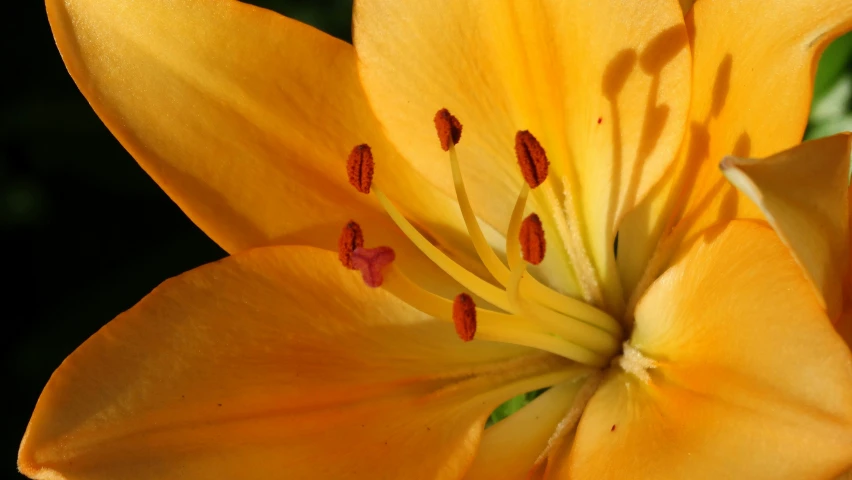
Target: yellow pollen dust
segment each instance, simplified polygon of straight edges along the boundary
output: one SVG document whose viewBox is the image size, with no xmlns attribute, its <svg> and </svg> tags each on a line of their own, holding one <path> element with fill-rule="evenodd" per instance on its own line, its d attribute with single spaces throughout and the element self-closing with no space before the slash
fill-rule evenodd
<svg viewBox="0 0 852 480">
<path fill-rule="evenodd" d="M 589 366 L 604 367 L 619 352 L 623 335 L 621 325 L 607 313 L 577 299 L 564 295 L 541 283 L 527 272 L 528 265 L 541 263 L 545 257 L 545 242 L 542 219 L 534 213 L 524 217 L 529 192 L 546 181 L 549 165 L 545 151 L 530 131 L 519 131 L 515 139 L 515 152 L 521 175 L 525 180 L 518 195 L 506 235 L 506 262 L 489 246 L 466 192 L 456 145 L 461 141 L 462 123 L 446 109 L 440 109 L 433 118 L 440 145 L 447 152 L 459 206 L 470 238 L 479 257 L 498 284 L 491 283 L 464 268 L 421 234 L 380 189 L 372 174 L 376 164 L 367 145 L 356 146 L 347 163 L 348 180 L 358 192 L 373 195 L 400 229 L 418 249 L 466 290 L 453 300 L 434 294 L 411 279 L 394 262 L 383 266 L 381 287 L 424 313 L 454 325 L 457 333 L 462 341 L 483 340 L 517 344 L 550 352 Z M 348 228 L 344 228 L 343 247 L 353 245 Z M 342 247 L 341 259 L 346 266 L 346 253 Z"/>
</svg>

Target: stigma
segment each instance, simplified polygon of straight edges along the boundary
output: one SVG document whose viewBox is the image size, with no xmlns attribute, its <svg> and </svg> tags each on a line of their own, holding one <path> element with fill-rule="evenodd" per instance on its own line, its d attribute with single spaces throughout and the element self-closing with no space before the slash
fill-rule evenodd
<svg viewBox="0 0 852 480">
<path fill-rule="evenodd" d="M 406 237 L 433 263 L 447 274 L 462 291 L 452 299 L 437 295 L 413 280 L 394 263 L 396 253 L 388 246 L 366 246 L 365 233 L 353 220 L 343 227 L 338 243 L 338 256 L 344 268 L 360 271 L 363 282 L 371 288 L 382 288 L 424 313 L 452 325 L 460 341 L 491 341 L 517 344 L 554 353 L 586 365 L 604 367 L 620 351 L 623 334 L 620 324 L 607 313 L 578 299 L 567 296 L 542 283 L 528 273 L 528 267 L 541 264 L 546 257 L 545 222 L 535 211 L 526 215 L 528 195 L 547 181 L 550 165 L 546 152 L 536 137 L 528 130 L 519 130 L 514 139 L 514 154 L 523 180 L 505 235 L 505 262 L 487 241 L 466 191 L 457 146 L 461 140 L 462 123 L 446 109 L 440 109 L 433 118 L 440 148 L 447 153 L 459 207 L 470 239 L 480 259 L 493 278 L 486 280 L 463 267 L 419 231 L 383 192 L 374 175 L 377 163 L 368 144 L 354 146 L 348 158 L 346 167 L 349 183 L 360 193 L 373 196 Z"/>
</svg>

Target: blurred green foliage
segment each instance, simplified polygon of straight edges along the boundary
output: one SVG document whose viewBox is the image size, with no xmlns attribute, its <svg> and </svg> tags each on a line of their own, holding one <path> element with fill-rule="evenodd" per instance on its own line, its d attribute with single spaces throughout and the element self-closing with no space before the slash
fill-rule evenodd
<svg viewBox="0 0 852 480">
<path fill-rule="evenodd" d="M 852 131 L 852 33 L 848 33 L 831 44 L 826 50 L 821 58 L 815 80 L 814 93 L 808 129 L 805 136 L 806 139 L 820 138 L 844 131 Z"/>
<path fill-rule="evenodd" d="M 18 444 L 39 394 L 52 372 L 71 351 L 113 317 L 134 304 L 164 279 L 226 255 L 193 225 L 134 162 L 97 118 L 68 75 L 54 44 L 41 1 L 12 2 L 5 12 L 5 26 L 1 30 L 5 74 L 0 132 L 0 238 L 5 256 L 1 267 L 6 279 L 2 290 L 4 330 L 2 351 L 3 379 L 12 390 L 6 395 L 7 417 L 0 446 L 4 455 L 0 477 L 12 476 Z M 846 35 L 825 52 L 816 81 L 814 104 L 807 136 L 813 138 L 852 128 L 852 35 Z M 305 22 L 346 40 L 350 39 L 351 0 L 258 0 L 251 2 Z M 539 390 L 514 399 L 499 407 L 489 422 L 494 423 L 539 395 Z"/>
</svg>

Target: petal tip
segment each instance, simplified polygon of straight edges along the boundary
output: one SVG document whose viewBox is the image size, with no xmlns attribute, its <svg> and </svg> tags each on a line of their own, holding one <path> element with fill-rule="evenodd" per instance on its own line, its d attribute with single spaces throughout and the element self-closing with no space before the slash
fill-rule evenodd
<svg viewBox="0 0 852 480">
<path fill-rule="evenodd" d="M 24 436 L 18 453 L 17 466 L 19 472 L 26 477 L 36 480 L 65 480 L 65 476 L 55 470 L 42 466 L 36 461 L 34 453 L 34 448 L 27 432 Z"/>
</svg>

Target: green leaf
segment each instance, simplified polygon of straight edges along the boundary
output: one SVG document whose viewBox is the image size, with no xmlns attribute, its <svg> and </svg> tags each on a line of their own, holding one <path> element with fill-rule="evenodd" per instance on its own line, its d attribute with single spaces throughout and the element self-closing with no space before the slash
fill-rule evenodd
<svg viewBox="0 0 852 480">
<path fill-rule="evenodd" d="M 840 37 L 827 47 L 820 60 L 814 84 L 814 101 L 817 101 L 831 89 L 834 84 L 845 70 L 848 70 L 849 64 L 852 59 L 852 31 Z"/>
<path fill-rule="evenodd" d="M 847 114 L 849 111 L 850 102 L 852 102 L 852 73 L 847 73 L 840 76 L 831 88 L 818 99 L 813 102 L 810 115 L 810 122 L 816 125 L 827 122 L 833 121 Z"/>
<path fill-rule="evenodd" d="M 841 132 L 852 131 L 852 113 L 847 112 L 844 115 L 836 117 L 830 120 L 811 126 L 808 130 L 805 136 L 805 140 L 820 138 L 836 134 Z"/>
<path fill-rule="evenodd" d="M 494 410 L 486 423 L 486 428 L 487 428 L 516 412 L 547 390 L 546 388 L 525 393 L 510 399 L 503 403 Z"/>
</svg>

